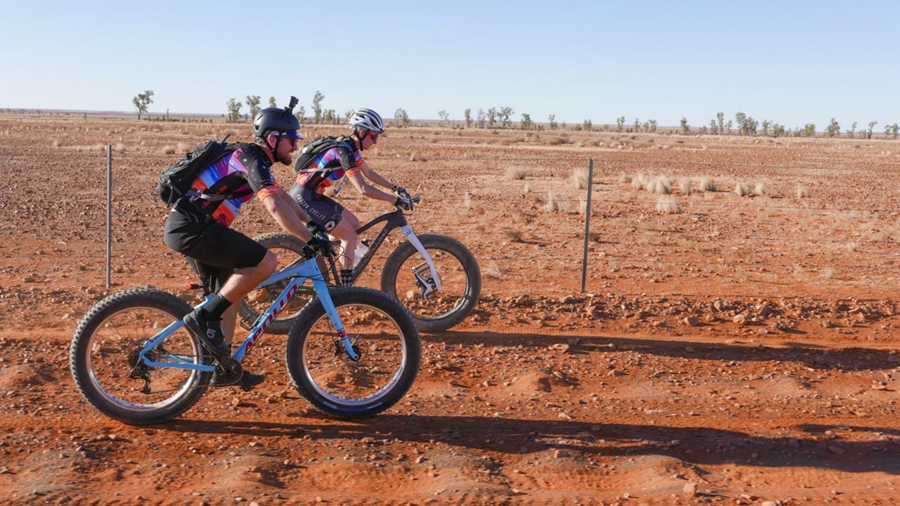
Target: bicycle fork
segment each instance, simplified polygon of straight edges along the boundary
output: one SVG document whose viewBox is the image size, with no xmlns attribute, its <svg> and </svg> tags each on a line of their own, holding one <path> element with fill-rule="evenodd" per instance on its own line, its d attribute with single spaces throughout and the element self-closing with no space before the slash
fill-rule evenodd
<svg viewBox="0 0 900 506">
<path fill-rule="evenodd" d="M 342 350 L 347 353 L 348 356 L 353 362 L 361 360 L 361 353 L 358 347 L 352 342 L 347 334 L 328 291 L 328 287 L 322 277 L 313 279 L 314 287 L 336 334 L 338 338 L 335 342 L 336 354 L 340 354 Z"/>
<path fill-rule="evenodd" d="M 421 255 L 425 259 L 425 263 L 414 266 L 411 270 L 422 288 L 422 297 L 426 299 L 435 292 L 443 291 L 439 275 L 432 259 L 410 226 L 406 225 L 401 227 L 401 231 Z M 426 276 L 429 272 L 431 276 L 429 280 Z"/>
</svg>

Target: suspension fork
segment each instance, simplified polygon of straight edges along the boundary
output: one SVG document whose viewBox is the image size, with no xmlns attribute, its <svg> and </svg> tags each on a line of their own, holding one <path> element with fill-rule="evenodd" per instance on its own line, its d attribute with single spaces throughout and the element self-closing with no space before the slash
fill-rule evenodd
<svg viewBox="0 0 900 506">
<path fill-rule="evenodd" d="M 424 295 L 428 295 L 434 291 L 442 291 L 442 284 L 436 268 L 432 259 L 422 244 L 409 225 L 400 227 L 401 231 L 404 235 L 422 256 L 425 260 L 429 268 L 432 278 L 434 286 L 434 290 L 421 276 L 417 268 L 413 268 L 414 276 L 428 289 Z"/>
</svg>

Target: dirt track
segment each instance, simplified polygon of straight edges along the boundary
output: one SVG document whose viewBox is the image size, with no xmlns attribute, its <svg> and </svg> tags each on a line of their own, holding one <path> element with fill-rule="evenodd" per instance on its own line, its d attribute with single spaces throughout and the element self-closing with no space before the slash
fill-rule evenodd
<svg viewBox="0 0 900 506">
<path fill-rule="evenodd" d="M 0 116 L 0 148 L 12 175 L 2 187 L 0 287 L 0 501 L 45 503 L 200 504 L 384 503 L 753 504 L 894 504 L 900 501 L 900 424 L 897 419 L 899 357 L 895 330 L 898 326 L 897 268 L 900 144 L 885 141 L 686 137 L 644 134 L 464 131 L 432 129 L 391 130 L 368 159 L 374 167 L 423 195 L 426 203 L 411 221 L 415 229 L 453 235 L 474 250 L 484 272 L 484 300 L 473 317 L 452 332 L 423 335 L 425 354 L 419 378 L 408 397 L 386 414 L 360 423 L 320 417 L 290 388 L 283 361 L 283 336 L 268 336 L 249 358 L 248 368 L 268 373 L 269 380 L 252 393 L 217 388 L 177 422 L 149 428 L 127 427 L 96 414 L 74 389 L 65 356 L 76 322 L 103 294 L 105 158 L 97 144 L 124 144 L 115 157 L 114 289 L 150 284 L 187 297 L 188 269 L 159 240 L 164 213 L 151 191 L 160 168 L 175 157 L 163 150 L 236 130 L 226 125 L 133 122 L 129 119 Z M 597 162 L 587 295 L 579 293 L 583 216 L 577 212 L 581 195 L 569 177 L 592 156 Z M 692 177 L 692 196 L 674 189 L 682 214 L 658 214 L 656 194 L 634 188 L 621 173 Z M 252 236 L 275 228 L 257 204 L 238 219 L 239 229 Z M 764 183 L 768 196 L 739 197 L 731 191 L 737 182 Z M 366 219 L 386 210 L 347 194 L 344 201 Z M 711 177 L 722 192 L 698 192 L 696 177 Z M 524 181 L 507 178 L 507 166 L 526 169 Z M 564 210 L 547 211 L 550 188 Z M 291 169 L 280 168 L 279 180 L 287 184 Z M 807 188 L 809 197 L 796 198 L 797 186 Z M 335 130 L 305 130 L 307 137 Z"/>
</svg>

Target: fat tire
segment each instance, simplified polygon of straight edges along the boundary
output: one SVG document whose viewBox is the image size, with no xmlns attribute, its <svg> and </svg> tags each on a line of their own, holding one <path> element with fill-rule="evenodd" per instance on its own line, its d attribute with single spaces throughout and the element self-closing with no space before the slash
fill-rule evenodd
<svg viewBox="0 0 900 506">
<path fill-rule="evenodd" d="M 171 405 L 158 410 L 138 412 L 124 409 L 108 401 L 96 389 L 90 380 L 87 362 L 88 347 L 91 335 L 110 316 L 122 310 L 137 307 L 147 307 L 161 310 L 179 319 L 192 310 L 191 306 L 173 295 L 159 290 L 146 288 L 135 288 L 116 293 L 105 298 L 92 307 L 79 323 L 73 336 L 69 352 L 69 362 L 75 385 L 86 400 L 106 416 L 128 424 L 137 425 L 157 424 L 170 420 L 182 414 L 195 404 L 204 393 L 212 377 L 212 372 L 201 373 L 197 382 L 183 397 Z M 202 364 L 212 364 L 214 360 L 197 341 Z M 191 333 L 191 339 L 196 339 Z"/>
<path fill-rule="evenodd" d="M 336 309 L 346 304 L 362 303 L 372 306 L 384 312 L 397 323 L 402 333 L 407 353 L 407 366 L 394 388 L 384 397 L 368 405 L 350 407 L 335 406 L 324 398 L 312 385 L 303 370 L 303 357 L 304 343 L 314 323 L 325 315 L 325 310 L 319 298 L 314 299 L 298 315 L 287 340 L 285 354 L 287 366 L 293 385 L 302 396 L 318 410 L 333 417 L 345 419 L 357 419 L 371 417 L 390 408 L 403 397 L 413 384 L 420 366 L 421 356 L 421 344 L 420 337 L 411 315 L 398 301 L 379 291 L 370 288 L 358 287 L 341 287 L 328 290 Z"/>
<path fill-rule="evenodd" d="M 280 232 L 259 235 L 253 239 L 268 249 L 275 248 L 285 249 L 295 252 L 299 255 L 302 255 L 302 251 L 306 244 L 302 239 L 292 234 Z M 288 334 L 297 316 L 293 317 L 276 318 L 269 326 L 265 332 L 277 335 L 283 335 Z M 243 298 L 239 310 L 240 316 L 242 320 L 256 321 L 260 314 L 249 305 Z M 330 283 L 330 273 L 322 258 L 318 256 L 317 263 L 320 271 L 323 275 L 326 283 Z"/>
<path fill-rule="evenodd" d="M 438 318 L 421 318 L 412 313 L 412 317 L 418 329 L 427 332 L 438 332 L 448 330 L 463 321 L 473 310 L 479 299 L 481 287 L 481 275 L 479 266 L 473 254 L 460 242 L 450 237 L 436 234 L 425 234 L 417 236 L 426 250 L 433 249 L 445 251 L 451 254 L 459 260 L 466 272 L 467 284 L 466 291 L 463 295 L 463 302 L 456 309 L 445 316 Z M 397 294 L 396 283 L 399 271 L 404 262 L 411 256 L 418 253 L 416 249 L 409 241 L 405 241 L 393 251 L 386 261 L 382 272 L 381 283 L 382 291 L 395 298 L 402 300 Z"/>
</svg>

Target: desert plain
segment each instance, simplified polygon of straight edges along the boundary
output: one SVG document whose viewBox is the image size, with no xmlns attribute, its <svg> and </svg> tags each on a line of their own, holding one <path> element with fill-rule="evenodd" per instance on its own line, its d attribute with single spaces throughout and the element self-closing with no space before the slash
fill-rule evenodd
<svg viewBox="0 0 900 506">
<path fill-rule="evenodd" d="M 0 113 L 0 154 L 5 168 L 0 197 L 0 502 L 7 504 L 437 504 L 900 504 L 900 306 L 900 191 L 900 142 L 883 139 L 716 136 L 561 130 L 498 130 L 437 127 L 392 128 L 364 158 L 377 170 L 424 199 L 409 221 L 417 232 L 446 234 L 464 242 L 479 260 L 483 281 L 481 300 L 471 318 L 447 332 L 422 334 L 423 358 L 416 384 L 398 405 L 377 417 L 360 421 L 331 420 L 315 411 L 291 387 L 284 364 L 284 336 L 266 335 L 248 358 L 248 368 L 268 375 L 267 381 L 250 393 L 227 387 L 212 389 L 177 421 L 136 428 L 103 417 L 76 391 L 68 365 L 68 346 L 80 318 L 109 292 L 151 285 L 196 303 L 189 267 L 160 240 L 166 210 L 153 191 L 160 171 L 201 141 L 231 133 L 233 140 L 251 141 L 249 124 L 138 121 L 129 116 Z M 106 145 L 112 146 L 113 175 L 111 288 L 106 288 Z M 278 229 L 256 201 L 241 214 L 235 228 L 252 236 Z M 340 200 L 366 220 L 391 208 L 344 190 Z M 589 159 L 594 159 L 585 287 L 581 290 Z M 395 234 L 360 284 L 377 287 L 378 265 L 399 240 Z M 344 132 L 343 127 L 311 125 L 301 131 L 307 138 Z M 288 188 L 294 171 L 279 165 L 276 178 Z"/>
</svg>

